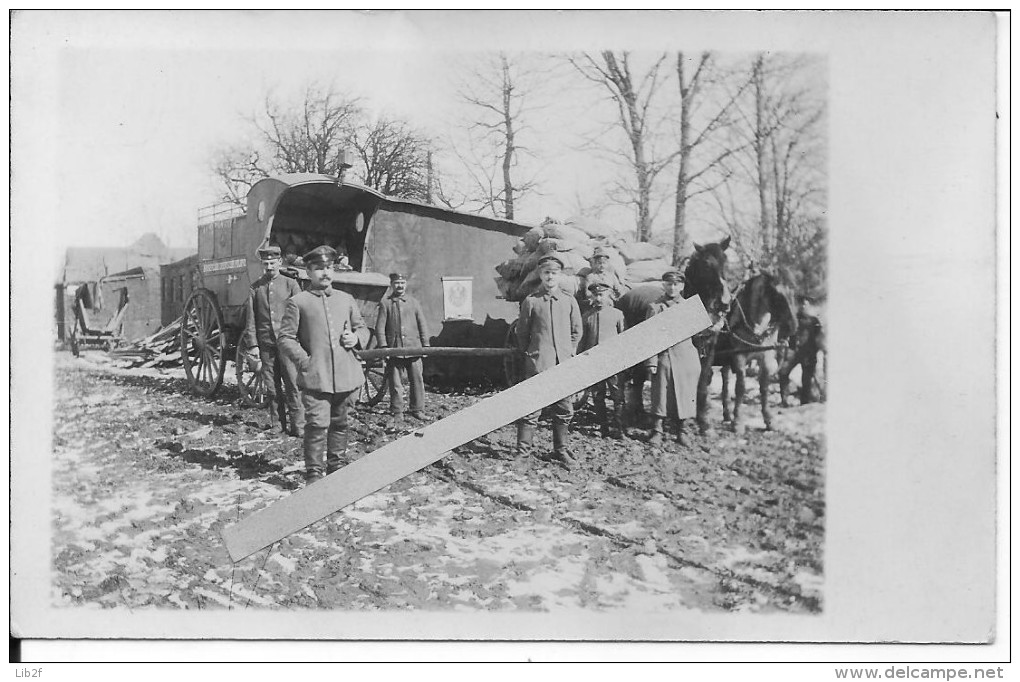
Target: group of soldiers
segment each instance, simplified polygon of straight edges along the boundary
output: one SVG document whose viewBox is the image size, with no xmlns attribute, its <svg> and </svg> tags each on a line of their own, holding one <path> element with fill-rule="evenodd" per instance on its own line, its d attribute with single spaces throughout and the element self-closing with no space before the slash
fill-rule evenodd
<svg viewBox="0 0 1020 682">
<path fill-rule="evenodd" d="M 625 288 L 615 271 L 606 267 L 609 255 L 597 248 L 590 260 L 592 267 L 582 278 L 582 290 L 587 296 L 580 302 L 559 287 L 565 263 L 553 252 L 539 260 L 540 289 L 523 301 L 516 329 L 518 347 L 524 354 L 524 378 L 528 378 L 565 361 L 623 332 L 627 327 L 623 312 L 613 305 Z M 665 420 L 676 419 L 678 442 L 684 443 L 684 421 L 696 415 L 696 390 L 701 368 L 699 356 L 691 341 L 686 340 L 645 361 L 636 371 L 634 381 L 643 384 L 646 371 L 652 378 L 649 444 L 662 444 Z M 568 443 L 569 425 L 573 415 L 572 395 L 552 405 L 553 448 L 549 453 L 537 451 L 532 444 L 540 412 L 532 413 L 517 423 L 517 455 L 532 454 L 570 469 L 576 463 Z M 625 387 L 627 376 L 620 372 L 592 387 L 593 404 L 602 435 L 617 438 L 636 436 L 635 429 L 624 431 Z M 684 274 L 678 270 L 669 268 L 662 276 L 662 295 L 647 308 L 645 320 L 682 301 Z M 608 400 L 613 402 L 612 414 L 608 409 Z"/>
<path fill-rule="evenodd" d="M 252 285 L 245 338 L 263 376 L 269 403 L 270 427 L 278 423 L 289 435 L 303 438 L 306 481 L 310 483 L 340 468 L 346 462 L 348 413 L 365 380 L 355 349 L 368 347 L 370 332 L 353 297 L 331 286 L 338 253 L 328 245 L 318 247 L 303 257 L 309 284 L 304 292 L 293 278 L 280 276 L 281 254 L 278 246 L 269 245 L 258 251 L 266 273 Z M 613 305 L 627 287 L 608 265 L 608 253 L 597 247 L 590 260 L 592 267 L 581 275 L 582 288 L 577 298 L 560 287 L 565 263 L 553 252 L 539 260 L 540 288 L 521 303 L 515 341 L 523 356 L 525 379 L 558 365 L 624 331 L 628 325 L 622 311 Z M 675 419 L 677 442 L 685 444 L 685 421 L 696 416 L 696 396 L 702 361 L 689 338 L 629 371 L 637 402 L 636 416 L 642 412 L 640 394 L 647 377 L 651 377 L 650 429 L 624 428 L 625 390 L 628 373 L 614 375 L 592 387 L 593 402 L 603 438 L 644 438 L 652 445 L 662 445 L 666 420 Z M 373 329 L 378 347 L 411 350 L 429 346 L 429 330 L 419 302 L 407 292 L 407 276 L 392 272 L 389 293 L 381 300 Z M 405 429 L 405 416 L 424 422 L 425 397 L 421 356 L 390 357 L 386 367 L 390 398 L 390 433 Z M 541 410 L 528 415 L 517 422 L 516 456 L 532 455 L 570 469 L 576 463 L 569 446 L 569 429 L 574 410 L 571 396 L 551 405 L 553 447 L 549 452 L 533 446 Z M 662 294 L 632 324 L 641 322 L 681 302 L 685 274 L 674 268 L 661 275 Z M 409 404 L 404 404 L 402 374 L 408 376 Z"/>
</svg>

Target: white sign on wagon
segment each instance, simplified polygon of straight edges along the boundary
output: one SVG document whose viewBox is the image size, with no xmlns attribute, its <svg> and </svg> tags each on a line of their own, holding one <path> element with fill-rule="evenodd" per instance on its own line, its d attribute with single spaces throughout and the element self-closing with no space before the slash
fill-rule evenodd
<svg viewBox="0 0 1020 682">
<path fill-rule="evenodd" d="M 444 300 L 444 321 L 455 320 L 473 320 L 472 301 L 472 277 L 442 277 Z"/>
</svg>

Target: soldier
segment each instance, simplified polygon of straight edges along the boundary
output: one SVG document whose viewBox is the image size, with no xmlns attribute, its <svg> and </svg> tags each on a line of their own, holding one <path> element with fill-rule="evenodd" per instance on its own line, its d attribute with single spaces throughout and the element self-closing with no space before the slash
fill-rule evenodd
<svg viewBox="0 0 1020 682">
<path fill-rule="evenodd" d="M 258 253 L 266 273 L 251 285 L 251 293 L 247 301 L 246 325 L 244 335 L 250 358 L 258 362 L 268 400 L 269 416 L 269 428 L 275 425 L 277 415 L 282 429 L 290 435 L 301 438 L 304 419 L 303 407 L 296 383 L 296 369 L 292 362 L 278 352 L 277 339 L 287 300 L 301 291 L 299 284 L 292 278 L 281 275 L 282 254 L 279 246 L 271 244 L 259 249 Z"/>
<path fill-rule="evenodd" d="M 517 347 L 524 353 L 524 377 L 529 378 L 573 357 L 582 332 L 581 313 L 576 299 L 560 289 L 559 282 L 564 264 L 560 257 L 550 254 L 540 260 L 538 266 L 542 289 L 523 300 L 516 330 Z M 568 449 L 568 431 L 573 412 L 572 397 L 568 396 L 553 405 L 553 454 L 541 458 L 556 462 L 569 469 L 574 461 Z M 525 454 L 531 450 L 534 433 L 541 410 L 524 417 L 518 422 L 517 445 L 517 455 Z"/>
<path fill-rule="evenodd" d="M 391 293 L 381 301 L 375 326 L 375 334 L 379 348 L 420 348 L 429 346 L 429 335 L 424 314 L 418 300 L 406 293 L 407 280 L 404 274 L 391 273 Z M 391 422 L 389 430 L 399 430 L 403 424 L 404 402 L 401 374 L 406 372 L 408 378 L 410 398 L 409 416 L 423 421 L 424 399 L 424 389 L 421 357 L 391 357 L 387 363 L 386 374 L 389 385 Z"/>
<path fill-rule="evenodd" d="M 347 424 L 348 412 L 356 394 L 364 383 L 364 375 L 359 361 L 353 352 L 356 346 L 367 346 L 369 334 L 353 296 L 331 287 L 336 251 L 328 246 L 320 246 L 304 256 L 310 288 L 290 298 L 287 304 L 279 336 L 279 347 L 298 367 L 297 385 L 302 389 L 305 412 L 304 450 L 306 483 L 312 483 L 343 466 L 348 443 Z"/>
<path fill-rule="evenodd" d="M 690 339 L 677 344 L 647 361 L 646 365 L 652 374 L 651 407 L 650 411 L 653 418 L 652 431 L 648 442 L 653 445 L 661 445 L 663 437 L 663 420 L 671 416 L 678 420 L 677 442 L 682 445 L 686 444 L 684 436 L 684 420 L 696 416 L 696 394 L 701 365 L 698 353 Z M 681 302 L 685 276 L 677 270 L 671 269 L 662 274 L 663 294 L 648 310 L 647 319 Z"/>
<path fill-rule="evenodd" d="M 622 296 L 628 288 L 619 275 L 609 263 L 609 253 L 603 246 L 596 246 L 589 260 L 591 266 L 579 272 L 581 286 L 578 292 L 578 298 L 586 303 L 589 292 L 588 288 L 594 283 L 604 283 L 610 288 L 612 303 Z"/>
<path fill-rule="evenodd" d="M 578 353 L 584 352 L 601 342 L 623 332 L 626 328 L 622 311 L 613 306 L 612 291 L 608 283 L 594 282 L 588 286 L 590 294 L 590 307 L 582 315 L 583 331 Z M 624 390 L 623 385 L 625 378 L 623 374 L 616 374 L 592 387 L 597 420 L 603 437 L 610 435 L 618 439 L 622 437 L 622 418 L 624 406 Z M 606 399 L 607 391 L 613 401 L 613 414 L 611 427 L 608 419 Z"/>
<path fill-rule="evenodd" d="M 814 402 L 821 397 L 814 392 L 815 377 L 818 354 L 825 352 L 825 337 L 824 328 L 816 312 L 814 299 L 802 295 L 797 316 L 797 332 L 791 340 L 791 346 L 779 372 L 780 393 L 783 407 L 788 406 L 789 381 L 792 370 L 799 364 L 801 365 L 801 385 L 799 393 L 800 404 Z"/>
</svg>

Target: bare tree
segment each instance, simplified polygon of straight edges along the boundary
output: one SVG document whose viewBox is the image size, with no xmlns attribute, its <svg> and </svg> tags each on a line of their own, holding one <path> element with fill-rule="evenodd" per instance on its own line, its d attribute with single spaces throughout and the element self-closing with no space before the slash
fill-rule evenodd
<svg viewBox="0 0 1020 682">
<path fill-rule="evenodd" d="M 351 163 L 355 168 L 354 173 L 367 185 L 387 194 L 429 201 L 428 174 L 430 140 L 404 121 L 385 117 L 370 121 L 360 99 L 338 92 L 332 88 L 312 84 L 306 87 L 300 100 L 295 102 L 280 99 L 271 93 L 266 95 L 261 110 L 247 121 L 250 130 L 249 143 L 223 147 L 213 156 L 212 172 L 224 189 L 223 199 L 242 205 L 247 192 L 256 181 L 274 174 L 303 172 L 339 176 L 344 163 Z M 356 152 L 356 158 L 348 158 L 346 152 L 352 149 Z"/>
<path fill-rule="evenodd" d="M 264 110 L 254 123 L 273 158 L 275 170 L 288 173 L 308 172 L 335 175 L 339 173 L 345 148 L 361 118 L 362 108 L 360 100 L 314 84 L 306 88 L 302 101 L 295 108 L 268 95 L 265 100 Z"/>
<path fill-rule="evenodd" d="M 714 174 L 727 158 L 741 149 L 741 145 L 721 144 L 714 139 L 715 133 L 721 128 L 730 124 L 731 109 L 746 87 L 746 82 L 733 93 L 723 94 L 723 98 L 696 126 L 695 115 L 706 94 L 706 88 L 716 84 L 721 75 L 714 55 L 707 51 L 700 53 L 690 70 L 687 63 L 690 59 L 681 51 L 677 53 L 676 68 L 680 98 L 678 167 L 676 188 L 672 254 L 674 264 L 679 264 L 687 250 L 688 235 L 686 227 L 687 205 L 696 196 L 713 190 L 727 180 L 728 173 Z M 709 154 L 698 154 L 704 148 Z"/>
<path fill-rule="evenodd" d="M 472 59 L 472 66 L 462 75 L 457 90 L 458 98 L 466 107 L 465 139 L 451 142 L 450 149 L 467 175 L 470 188 L 460 203 L 471 203 L 496 216 L 513 220 L 519 200 L 537 191 L 538 181 L 537 173 L 526 174 L 523 170 L 523 156 L 535 157 L 534 150 L 521 141 L 530 128 L 527 123 L 529 116 L 542 107 L 537 98 L 538 87 L 536 65 L 531 58 L 501 52 Z"/>
<path fill-rule="evenodd" d="M 810 280 L 810 287 L 824 286 L 824 259 L 825 229 L 826 175 L 825 171 L 826 149 L 824 133 L 825 103 L 816 78 L 811 79 L 816 66 L 812 60 L 799 56 L 757 54 L 747 69 L 747 94 L 733 108 L 740 121 L 731 130 L 732 136 L 728 144 L 741 151 L 724 160 L 728 174 L 725 184 L 713 192 L 719 214 L 745 261 L 775 272 L 790 286 L 801 289 Z"/>
<path fill-rule="evenodd" d="M 351 142 L 360 162 L 360 172 L 363 184 L 378 190 L 384 194 L 403 197 L 425 202 L 431 202 L 431 193 L 429 173 L 430 165 L 431 143 L 427 137 L 411 128 L 405 121 L 383 117 L 374 122 L 359 125 L 352 134 Z"/>
<path fill-rule="evenodd" d="M 585 53 L 575 57 L 568 57 L 569 61 L 582 76 L 603 88 L 617 108 L 617 126 L 626 134 L 628 146 L 624 157 L 633 175 L 634 185 L 624 186 L 629 203 L 634 204 L 637 220 L 636 238 L 640 241 L 650 240 L 654 211 L 652 195 L 656 177 L 678 156 L 679 150 L 658 153 L 656 141 L 663 118 L 656 114 L 654 105 L 660 92 L 662 67 L 668 55 L 662 53 L 642 75 L 632 73 L 630 52 L 624 51 L 618 54 L 608 51 L 603 51 L 597 55 Z"/>
<path fill-rule="evenodd" d="M 212 155 L 211 166 L 215 181 L 223 188 L 220 200 L 243 206 L 248 192 L 255 183 L 271 174 L 268 167 L 263 166 L 260 153 L 255 149 L 235 145 L 222 147 Z"/>
</svg>

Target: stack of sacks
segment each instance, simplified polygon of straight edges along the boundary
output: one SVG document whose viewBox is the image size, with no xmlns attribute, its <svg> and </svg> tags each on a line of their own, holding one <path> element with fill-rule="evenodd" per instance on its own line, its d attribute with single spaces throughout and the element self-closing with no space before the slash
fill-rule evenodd
<svg viewBox="0 0 1020 682">
<path fill-rule="evenodd" d="M 671 267 L 668 254 L 660 247 L 646 242 L 626 242 L 616 244 L 621 256 L 626 264 L 626 274 L 624 278 L 630 285 L 660 280 L 664 272 Z"/>
<path fill-rule="evenodd" d="M 520 301 L 540 288 L 540 280 L 536 265 L 543 256 L 554 252 L 564 263 L 565 277 L 561 277 L 561 288 L 573 295 L 577 294 L 581 279 L 588 273 L 590 266 L 588 260 L 596 246 L 601 246 L 608 252 L 610 265 L 628 285 L 660 279 L 663 272 L 669 267 L 668 254 L 661 248 L 651 244 L 628 241 L 613 229 L 590 220 L 576 219 L 563 223 L 547 217 L 540 227 L 532 228 L 514 247 L 515 257 L 502 262 L 495 268 L 499 276 L 496 280 L 502 295 L 509 301 Z"/>
</svg>

